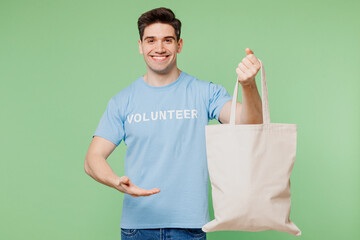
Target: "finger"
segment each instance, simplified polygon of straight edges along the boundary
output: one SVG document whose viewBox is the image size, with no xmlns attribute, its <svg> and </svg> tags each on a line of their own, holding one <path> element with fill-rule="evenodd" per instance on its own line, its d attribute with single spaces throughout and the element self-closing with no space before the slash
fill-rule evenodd
<svg viewBox="0 0 360 240">
<path fill-rule="evenodd" d="M 246 78 L 245 74 L 238 68 L 236 68 L 236 72 L 238 75 L 238 79 L 242 80 Z"/>
<path fill-rule="evenodd" d="M 133 194 L 137 196 L 147 196 L 161 192 L 160 191 L 160 190 L 156 188 L 149 190 L 143 189 L 136 186 L 134 186 L 127 190 L 131 194 Z"/>
<path fill-rule="evenodd" d="M 134 193 L 133 197 L 134 196 L 138 196 L 136 197 L 145 196 L 149 196 L 160 192 L 158 191 L 149 190 L 145 190 L 143 191 Z"/>
<path fill-rule="evenodd" d="M 244 58 L 242 61 L 242 62 L 246 68 L 247 67 L 248 69 L 252 69 L 254 67 L 252 62 L 247 58 Z"/>
<path fill-rule="evenodd" d="M 255 54 L 254 53 L 251 49 L 247 48 L 245 50 L 247 54 L 247 55 L 251 54 Z"/>
<path fill-rule="evenodd" d="M 151 194 L 148 195 L 151 195 L 156 194 L 160 192 L 160 189 L 154 188 L 155 189 L 148 190 L 146 191 Z"/>
<path fill-rule="evenodd" d="M 120 188 L 124 190 L 123 192 L 126 193 L 130 194 L 129 193 L 129 189 L 130 189 L 134 186 L 135 186 L 130 180 L 128 177 L 125 176 L 121 178 L 120 183 Z"/>
<path fill-rule="evenodd" d="M 238 68 L 244 72 L 245 73 L 246 71 L 247 67 L 244 66 L 243 62 L 241 62 L 238 64 Z M 245 71 L 244 71 L 244 70 L 245 70 Z"/>
<path fill-rule="evenodd" d="M 240 63 L 238 68 L 245 74 L 246 74 L 248 70 L 244 65 L 243 63 Z"/>
<path fill-rule="evenodd" d="M 255 66 L 256 68 L 257 66 L 257 68 L 261 66 L 260 62 L 259 61 L 256 57 L 255 55 L 251 54 L 246 57 L 246 58 L 250 60 Z"/>
<path fill-rule="evenodd" d="M 129 185 L 131 183 L 129 178 L 126 176 L 122 176 L 120 179 L 120 184 L 124 184 Z"/>
<path fill-rule="evenodd" d="M 150 195 L 155 194 L 160 192 L 160 190 L 156 188 L 149 190 L 142 189 L 142 193 L 148 195 Z"/>
</svg>

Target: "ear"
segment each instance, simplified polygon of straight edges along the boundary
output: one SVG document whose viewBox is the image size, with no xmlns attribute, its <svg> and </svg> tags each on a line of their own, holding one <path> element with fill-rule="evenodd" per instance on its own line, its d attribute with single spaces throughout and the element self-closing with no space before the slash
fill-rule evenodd
<svg viewBox="0 0 360 240">
<path fill-rule="evenodd" d="M 177 53 L 181 53 L 181 52 L 183 45 L 183 40 L 181 37 L 178 42 L 178 48 Z"/>
<path fill-rule="evenodd" d="M 139 41 L 138 39 L 139 49 L 140 54 L 143 54 L 142 47 L 142 45 L 141 47 L 142 43 L 140 39 Z"/>
</svg>

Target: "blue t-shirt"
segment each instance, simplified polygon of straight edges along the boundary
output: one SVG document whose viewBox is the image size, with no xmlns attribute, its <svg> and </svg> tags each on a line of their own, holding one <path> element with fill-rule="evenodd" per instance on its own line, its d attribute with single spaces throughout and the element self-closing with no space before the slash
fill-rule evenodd
<svg viewBox="0 0 360 240">
<path fill-rule="evenodd" d="M 100 136 L 112 142 L 118 146 L 123 140 L 127 147 L 125 162 L 125 175 L 137 186 L 144 189 L 158 188 L 161 192 L 148 196 L 135 198 L 125 193 L 124 198 L 120 227 L 137 229 L 144 228 L 200 228 L 210 221 L 208 207 L 208 174 L 205 138 L 205 127 L 210 119 L 218 119 L 220 111 L 225 103 L 233 99 L 223 86 L 199 79 L 182 71 L 177 80 L 165 86 L 157 87 L 151 86 L 141 77 L 111 98 L 95 132 L 94 136 Z"/>
</svg>

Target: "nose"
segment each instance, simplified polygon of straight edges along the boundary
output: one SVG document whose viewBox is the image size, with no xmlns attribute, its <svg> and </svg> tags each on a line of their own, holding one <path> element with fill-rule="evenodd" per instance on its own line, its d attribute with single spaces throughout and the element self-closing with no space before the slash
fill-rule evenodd
<svg viewBox="0 0 360 240">
<path fill-rule="evenodd" d="M 155 48 L 156 53 L 164 53 L 165 51 L 164 46 L 162 41 L 158 41 L 156 45 L 156 50 Z"/>
</svg>

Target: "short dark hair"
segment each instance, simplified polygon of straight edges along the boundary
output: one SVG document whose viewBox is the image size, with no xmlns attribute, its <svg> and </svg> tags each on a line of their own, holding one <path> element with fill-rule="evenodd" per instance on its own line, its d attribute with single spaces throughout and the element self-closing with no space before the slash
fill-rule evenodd
<svg viewBox="0 0 360 240">
<path fill-rule="evenodd" d="M 142 14 L 139 18 L 137 23 L 139 31 L 140 39 L 142 41 L 144 30 L 146 27 L 154 23 L 164 23 L 169 24 L 174 28 L 177 41 L 180 39 L 181 27 L 181 23 L 179 19 L 175 18 L 175 13 L 174 15 L 173 11 L 168 8 L 160 7 L 161 8 L 156 8 L 146 12 Z"/>
</svg>

